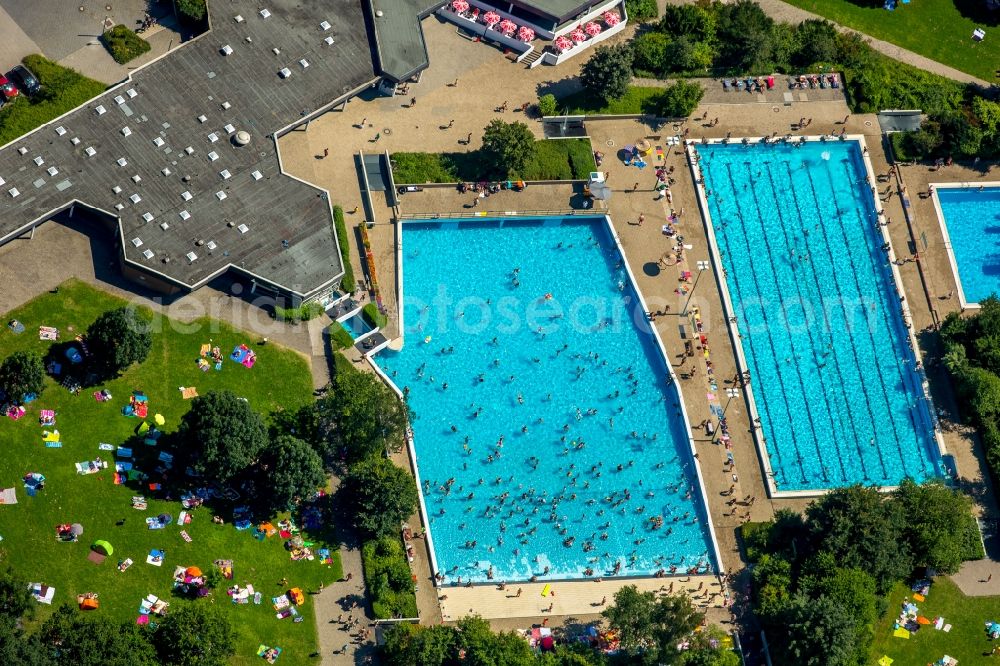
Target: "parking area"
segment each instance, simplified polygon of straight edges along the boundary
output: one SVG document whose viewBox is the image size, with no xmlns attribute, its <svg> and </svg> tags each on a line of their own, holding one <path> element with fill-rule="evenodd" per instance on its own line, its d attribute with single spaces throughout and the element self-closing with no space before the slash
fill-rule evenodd
<svg viewBox="0 0 1000 666">
<path fill-rule="evenodd" d="M 165 31 L 158 26 L 142 35 L 154 46 L 150 53 L 125 67 L 116 64 L 99 41 L 104 25 L 123 24 L 134 29 L 147 12 L 164 19 L 161 23 L 174 26 L 173 11 L 170 2 L 158 0 L 0 0 L 0 33 L 4 38 L 0 42 L 0 70 L 7 71 L 27 54 L 39 53 L 59 63 L 76 69 L 85 75 L 110 84 L 118 81 L 125 77 L 130 69 L 158 55 L 180 42 L 180 37 L 171 30 Z"/>
</svg>

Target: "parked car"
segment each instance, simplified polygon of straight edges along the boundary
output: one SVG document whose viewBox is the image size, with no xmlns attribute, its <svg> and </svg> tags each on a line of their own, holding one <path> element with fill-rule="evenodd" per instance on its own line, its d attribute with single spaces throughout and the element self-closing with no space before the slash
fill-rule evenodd
<svg viewBox="0 0 1000 666">
<path fill-rule="evenodd" d="M 41 85 L 38 79 L 28 68 L 23 65 L 17 65 L 7 75 L 10 80 L 23 92 L 30 97 L 35 95 L 39 92 Z"/>
<path fill-rule="evenodd" d="M 8 79 L 4 76 L 0 74 L 0 91 L 2 93 L 5 100 L 10 100 L 18 96 L 19 92 L 16 86 Z"/>
</svg>

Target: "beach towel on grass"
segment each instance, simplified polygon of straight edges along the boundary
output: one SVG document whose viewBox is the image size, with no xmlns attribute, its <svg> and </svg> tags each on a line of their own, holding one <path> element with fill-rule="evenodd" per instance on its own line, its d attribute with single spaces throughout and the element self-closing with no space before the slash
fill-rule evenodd
<svg viewBox="0 0 1000 666">
<path fill-rule="evenodd" d="M 102 470 L 107 467 L 107 461 L 86 461 L 82 462 L 74 463 L 78 474 L 85 475 L 94 474 Z"/>
<path fill-rule="evenodd" d="M 15 488 L 9 488 L 0 490 L 0 504 L 17 504 L 17 501 Z"/>
</svg>

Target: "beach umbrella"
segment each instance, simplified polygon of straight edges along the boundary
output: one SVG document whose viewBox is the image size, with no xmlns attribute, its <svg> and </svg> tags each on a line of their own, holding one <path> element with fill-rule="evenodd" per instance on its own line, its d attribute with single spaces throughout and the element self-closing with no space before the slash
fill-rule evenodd
<svg viewBox="0 0 1000 666">
<path fill-rule="evenodd" d="M 499 22 L 498 30 L 504 34 L 509 35 L 513 33 L 517 30 L 517 25 L 511 20 L 506 18 Z"/>
<path fill-rule="evenodd" d="M 469 8 L 469 3 L 465 0 L 453 0 L 452 5 L 453 9 L 457 12 L 466 12 Z"/>
<path fill-rule="evenodd" d="M 557 49 L 561 51 L 565 51 L 573 47 L 573 41 L 564 36 L 559 36 L 554 40 L 554 44 Z"/>
<path fill-rule="evenodd" d="M 82 525 L 78 523 L 75 523 L 70 526 L 70 534 L 78 537 L 84 533 L 84 529 Z"/>
<path fill-rule="evenodd" d="M 158 413 L 154 415 L 154 420 L 156 424 L 160 426 L 164 425 L 165 421 L 165 419 L 162 414 Z"/>
<path fill-rule="evenodd" d="M 596 36 L 601 33 L 602 29 L 598 23 L 591 21 L 586 24 L 584 28 L 585 32 L 592 37 Z"/>
<path fill-rule="evenodd" d="M 586 34 L 581 28 L 577 28 L 569 33 L 569 38 L 578 43 L 585 41 L 587 38 Z"/>
<path fill-rule="evenodd" d="M 608 201 L 611 197 L 611 189 L 606 183 L 601 182 L 599 183 L 592 183 L 590 187 L 591 193 L 595 199 Z"/>
<path fill-rule="evenodd" d="M 527 26 L 521 26 L 518 32 L 518 39 L 526 43 L 531 42 L 535 37 L 535 31 L 531 28 Z"/>
<path fill-rule="evenodd" d="M 494 11 L 487 11 L 483 17 L 483 21 L 487 26 L 491 26 L 501 21 L 500 15 Z"/>
<path fill-rule="evenodd" d="M 618 12 L 609 10 L 605 12 L 602 17 L 605 23 L 610 27 L 617 25 L 621 21 L 621 17 Z"/>
<path fill-rule="evenodd" d="M 186 569 L 185 573 L 190 576 L 195 577 L 199 577 L 203 575 L 199 567 L 195 566 L 191 566 Z"/>
</svg>

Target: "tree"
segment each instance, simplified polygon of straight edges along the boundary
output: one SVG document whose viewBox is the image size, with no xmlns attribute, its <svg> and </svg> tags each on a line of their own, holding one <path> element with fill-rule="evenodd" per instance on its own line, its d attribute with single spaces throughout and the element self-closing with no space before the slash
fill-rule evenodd
<svg viewBox="0 0 1000 666">
<path fill-rule="evenodd" d="M 34 609 L 34 603 L 26 581 L 15 573 L 12 568 L 9 567 L 0 574 L 0 617 L 9 618 L 17 621 Z"/>
<path fill-rule="evenodd" d="M 580 74 L 580 79 L 585 88 L 594 95 L 604 100 L 609 101 L 622 98 L 627 92 L 632 76 L 633 54 L 631 47 L 627 44 L 621 44 L 614 46 L 598 46 L 594 54 L 584 65 Z"/>
<path fill-rule="evenodd" d="M 44 622 L 35 636 L 42 650 L 51 655 L 56 663 L 80 666 L 159 666 L 160 662 L 152 645 L 147 638 L 147 632 L 132 622 L 119 623 L 100 615 L 85 615 L 67 605 L 62 605 Z"/>
<path fill-rule="evenodd" d="M 777 613 L 762 617 L 773 662 L 777 664 L 794 664 L 798 666 L 853 666 L 855 655 L 856 625 L 854 620 L 842 606 L 824 595 L 814 600 L 804 595 L 798 595 L 786 603 Z"/>
<path fill-rule="evenodd" d="M 863 569 L 871 573 L 880 592 L 884 593 L 897 581 L 906 577 L 913 568 L 912 554 L 903 534 L 903 525 L 908 518 L 900 512 L 898 504 L 886 501 L 876 488 L 855 485 L 833 490 L 806 508 L 807 522 L 817 550 L 831 552 L 841 566 Z"/>
<path fill-rule="evenodd" d="M 792 570 L 790 562 L 777 555 L 771 554 L 764 554 L 755 566 L 752 573 L 755 595 L 755 606 L 760 612 L 765 613 L 784 604 L 792 592 Z"/>
<path fill-rule="evenodd" d="M 833 25 L 826 20 L 808 19 L 799 24 L 795 30 L 796 35 L 797 47 L 792 59 L 793 64 L 803 68 L 807 68 L 818 63 L 829 63 L 836 62 L 838 58 L 837 33 Z"/>
<path fill-rule="evenodd" d="M 152 637 L 162 661 L 170 666 L 224 666 L 235 652 L 235 633 L 227 616 L 214 606 L 198 604 L 186 604 L 170 612 L 163 620 L 159 629 Z"/>
<path fill-rule="evenodd" d="M 535 138 L 528 126 L 521 122 L 507 123 L 499 119 L 494 119 L 484 129 L 482 153 L 486 162 L 493 173 L 500 174 L 506 177 L 512 174 L 520 174 L 535 155 Z"/>
<path fill-rule="evenodd" d="M 43 649 L 34 635 L 27 635 L 19 625 L 19 623 L 15 618 L 0 616 L 0 663 L 21 666 L 57 666 L 57 660 Z"/>
<path fill-rule="evenodd" d="M 670 64 L 667 59 L 667 50 L 670 45 L 671 41 L 669 36 L 659 31 L 648 31 L 638 35 L 632 42 L 634 58 L 634 68 L 659 76 L 668 70 Z"/>
<path fill-rule="evenodd" d="M 679 666 L 740 666 L 741 661 L 736 652 L 724 645 L 728 636 L 717 626 L 711 625 L 692 636 L 689 648 L 680 655 Z"/>
<path fill-rule="evenodd" d="M 692 36 L 683 35 L 672 40 L 666 50 L 665 56 L 670 71 L 690 71 L 703 72 L 711 66 L 714 56 L 713 50 L 707 42 L 695 40 Z"/>
<path fill-rule="evenodd" d="M 663 90 L 658 101 L 659 112 L 663 116 L 669 118 L 685 118 L 690 116 L 700 102 L 704 94 L 704 90 L 698 83 L 679 80 Z"/>
<path fill-rule="evenodd" d="M 93 369 L 106 378 L 115 377 L 133 364 L 143 362 L 148 356 L 152 344 L 151 323 L 140 316 L 133 307 L 121 307 L 101 314 L 87 329 L 86 338 L 89 350 L 92 355 Z"/>
<path fill-rule="evenodd" d="M 613 604 L 601 613 L 619 634 L 621 648 L 626 654 L 642 663 L 656 664 L 660 654 L 672 654 L 678 641 L 690 635 L 700 623 L 703 616 L 695 610 L 687 595 L 668 595 L 657 599 L 653 592 L 640 592 L 634 585 L 621 588 L 615 595 Z"/>
<path fill-rule="evenodd" d="M 370 373 L 362 373 L 350 367 L 342 368 L 335 375 L 329 390 L 315 405 L 317 416 L 320 454 L 328 464 L 338 458 L 350 463 L 368 458 L 387 450 L 393 452 L 401 450 L 404 440 L 409 414 L 405 404 L 377 377 Z"/>
<path fill-rule="evenodd" d="M 0 393 L 5 394 L 10 401 L 20 404 L 26 396 L 33 394 L 37 395 L 42 392 L 44 385 L 45 370 L 43 362 L 40 356 L 32 352 L 22 351 L 16 351 L 6 358 L 0 365 Z"/>
<path fill-rule="evenodd" d="M 722 6 L 719 10 L 717 33 L 721 63 L 741 72 L 750 72 L 766 63 L 771 48 L 770 37 L 775 22 L 753 0 L 739 0 L 732 4 Z"/>
<path fill-rule="evenodd" d="M 539 97 L 538 109 L 541 116 L 551 116 L 557 114 L 557 101 L 555 97 L 552 93 L 548 93 Z"/>
<path fill-rule="evenodd" d="M 637 22 L 644 22 L 657 17 L 658 13 L 658 7 L 655 0 L 626 0 L 625 5 L 630 20 Z"/>
<path fill-rule="evenodd" d="M 715 39 L 716 31 L 716 15 L 714 10 L 695 4 L 668 4 L 665 8 L 663 16 L 658 25 L 659 30 L 666 35 L 678 37 L 687 36 L 699 41 L 711 42 Z"/>
<path fill-rule="evenodd" d="M 535 657 L 525 640 L 513 632 L 501 632 L 494 634 L 487 621 L 477 616 L 467 616 L 456 622 L 456 632 L 458 636 L 458 647 L 466 652 L 464 658 L 460 657 L 461 663 L 471 666 L 528 666 L 536 663 Z"/>
<path fill-rule="evenodd" d="M 311 495 L 324 484 L 325 477 L 321 457 L 306 441 L 287 435 L 283 435 L 274 440 L 263 452 L 260 468 L 262 478 L 259 482 L 258 489 L 263 491 L 264 499 L 268 508 L 275 512 L 287 510 L 293 503 L 295 499 Z"/>
<path fill-rule="evenodd" d="M 947 574 L 955 573 L 964 560 L 983 556 L 978 532 L 973 516 L 973 506 L 970 498 L 938 481 L 930 481 L 920 485 L 906 478 L 894 493 L 894 499 L 902 506 L 901 512 L 908 517 L 904 530 L 904 536 L 913 549 L 915 564 L 936 568 L 940 573 Z"/>
<path fill-rule="evenodd" d="M 178 11 L 184 16 L 195 21 L 202 21 L 206 14 L 206 0 L 177 0 L 176 6 Z"/>
<path fill-rule="evenodd" d="M 255 461 L 268 442 L 268 433 L 259 415 L 251 409 L 247 401 L 228 391 L 212 392 L 194 399 L 191 408 L 182 418 L 177 433 L 177 438 L 185 448 L 195 472 L 205 475 L 224 485 L 246 470 Z"/>
<path fill-rule="evenodd" d="M 409 518 L 415 510 L 418 501 L 417 490 L 413 477 L 405 470 L 401 469 L 385 458 L 374 457 L 351 466 L 343 480 L 343 490 L 347 505 L 352 513 L 355 526 L 368 536 L 379 536 L 398 531 L 401 522 Z"/>
<path fill-rule="evenodd" d="M 425 626 L 406 623 L 400 623 L 392 626 L 384 635 L 383 655 L 386 663 L 390 666 L 407 666 L 411 664 L 420 664 L 424 666 L 441 666 L 452 661 L 457 654 L 457 635 L 453 627 L 441 625 Z"/>
</svg>

